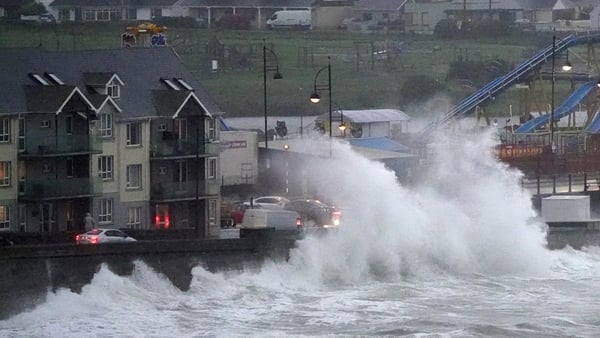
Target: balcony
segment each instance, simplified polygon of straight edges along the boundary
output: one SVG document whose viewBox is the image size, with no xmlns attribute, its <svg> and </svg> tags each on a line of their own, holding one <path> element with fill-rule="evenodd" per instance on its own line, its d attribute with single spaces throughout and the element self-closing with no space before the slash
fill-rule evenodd
<svg viewBox="0 0 600 338">
<path fill-rule="evenodd" d="M 24 200 L 36 200 L 61 199 L 81 197 L 88 197 L 102 194 L 102 179 L 98 177 L 87 177 L 85 178 L 66 178 L 56 179 L 34 180 L 27 180 L 19 183 L 19 199 Z"/>
<path fill-rule="evenodd" d="M 102 153 L 102 144 L 90 135 L 66 135 L 47 137 L 37 137 L 28 135 L 25 140 L 24 149 L 19 155 L 22 157 L 45 157 L 84 154 L 97 154 Z"/>
<path fill-rule="evenodd" d="M 220 151 L 220 143 L 200 143 L 197 152 L 196 149 L 196 141 L 165 141 L 160 143 L 152 145 L 151 158 L 162 158 L 193 157 L 197 155 L 203 156 L 212 155 L 217 155 Z"/>
<path fill-rule="evenodd" d="M 155 201 L 159 201 L 192 200 L 196 198 L 196 181 L 190 181 L 188 182 L 179 182 L 155 184 L 152 185 L 151 196 L 151 200 Z M 198 198 L 205 198 L 205 197 L 218 195 L 220 188 L 217 180 L 203 180 L 199 182 L 198 189 Z"/>
</svg>

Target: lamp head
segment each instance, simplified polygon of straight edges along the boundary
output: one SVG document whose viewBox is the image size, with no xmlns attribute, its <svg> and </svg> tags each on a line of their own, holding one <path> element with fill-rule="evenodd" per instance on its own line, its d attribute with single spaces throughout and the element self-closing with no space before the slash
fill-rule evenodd
<svg viewBox="0 0 600 338">
<path fill-rule="evenodd" d="M 598 88 L 600 88 L 600 80 L 599 80 L 596 85 L 597 85 Z"/>
<path fill-rule="evenodd" d="M 310 100 L 311 102 L 317 104 L 315 103 L 319 103 L 321 99 L 320 100 L 320 96 L 315 90 L 315 93 L 314 91 L 312 95 L 311 93 Z"/>
<path fill-rule="evenodd" d="M 572 68 L 572 64 L 567 60 L 563 66 L 562 67 L 563 71 L 570 71 Z"/>
<path fill-rule="evenodd" d="M 339 130 L 341 131 L 345 131 L 347 127 L 346 127 L 345 123 L 341 123 L 338 127 Z"/>
<path fill-rule="evenodd" d="M 276 71 L 273 76 L 273 79 L 281 79 L 283 78 L 280 72 L 278 71 Z"/>
<path fill-rule="evenodd" d="M 283 149 L 287 151 L 288 149 L 289 151 L 289 143 L 288 145 L 287 143 L 283 145 Z"/>
</svg>

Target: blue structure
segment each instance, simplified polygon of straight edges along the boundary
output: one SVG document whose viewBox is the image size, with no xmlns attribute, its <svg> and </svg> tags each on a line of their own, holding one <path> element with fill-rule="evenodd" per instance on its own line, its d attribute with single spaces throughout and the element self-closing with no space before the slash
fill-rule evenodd
<svg viewBox="0 0 600 338">
<path fill-rule="evenodd" d="M 586 83 L 570 95 L 554 112 L 554 121 L 557 121 L 571 113 L 576 107 L 579 102 L 580 102 L 596 88 L 596 81 L 592 81 Z M 529 133 L 534 131 L 541 126 L 549 122 L 552 114 L 544 114 L 526 122 L 519 127 L 514 133 Z M 600 121 L 596 123 L 600 126 Z"/>
<path fill-rule="evenodd" d="M 532 72 L 538 69 L 545 63 L 555 54 L 559 54 L 568 48 L 578 44 L 593 43 L 600 42 L 600 33 L 587 34 L 581 35 L 570 35 L 561 40 L 557 40 L 554 46 L 551 45 L 539 51 L 528 60 L 519 65 L 506 75 L 500 76 L 462 100 L 451 110 L 437 121 L 428 125 L 421 133 L 426 135 L 438 128 L 447 124 L 455 119 L 463 117 L 471 111 L 478 105 L 498 94 L 512 85 L 525 78 Z"/>
</svg>

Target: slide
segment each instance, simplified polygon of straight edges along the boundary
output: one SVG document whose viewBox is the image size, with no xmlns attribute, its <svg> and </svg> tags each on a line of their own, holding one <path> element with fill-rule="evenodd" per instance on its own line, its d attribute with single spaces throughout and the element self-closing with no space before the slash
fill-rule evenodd
<svg viewBox="0 0 600 338">
<path fill-rule="evenodd" d="M 596 89 L 596 81 L 591 81 L 586 83 L 571 94 L 554 112 L 554 121 L 557 121 L 572 112 L 583 99 L 593 91 Z M 535 131 L 536 129 L 549 122 L 552 114 L 548 113 L 530 120 L 520 126 L 514 133 L 530 133 Z"/>
<path fill-rule="evenodd" d="M 589 133 L 599 133 L 600 131 L 600 112 L 596 112 L 596 113 L 591 122 L 586 128 L 585 131 Z"/>
<path fill-rule="evenodd" d="M 445 125 L 458 118 L 463 117 L 474 109 L 478 105 L 496 95 L 528 75 L 535 70 L 540 68 L 543 64 L 551 60 L 553 54 L 557 55 L 571 46 L 579 44 L 600 42 L 600 33 L 587 33 L 579 35 L 570 35 L 562 39 L 557 39 L 554 45 L 551 45 L 539 51 L 532 57 L 516 67 L 510 72 L 493 80 L 489 83 L 460 101 L 453 109 L 436 121 L 425 127 L 421 134 L 425 136 L 436 129 Z"/>
</svg>

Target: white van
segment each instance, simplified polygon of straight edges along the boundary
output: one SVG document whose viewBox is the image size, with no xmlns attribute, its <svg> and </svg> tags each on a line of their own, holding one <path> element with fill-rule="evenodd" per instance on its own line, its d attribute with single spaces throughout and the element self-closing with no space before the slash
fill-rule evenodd
<svg viewBox="0 0 600 338">
<path fill-rule="evenodd" d="M 276 230 L 301 230 L 303 227 L 302 219 L 298 213 L 294 211 L 282 209 L 265 209 L 261 208 L 259 209 L 249 209 L 245 210 L 242 223 L 241 228 L 250 229 L 273 228 Z"/>
<path fill-rule="evenodd" d="M 267 21 L 267 28 L 272 29 L 284 28 L 285 29 L 310 29 L 312 21 L 311 11 L 307 10 L 284 10 L 282 11 L 276 11 Z"/>
</svg>

